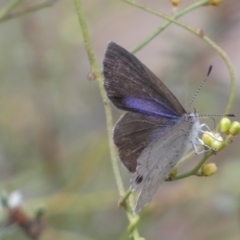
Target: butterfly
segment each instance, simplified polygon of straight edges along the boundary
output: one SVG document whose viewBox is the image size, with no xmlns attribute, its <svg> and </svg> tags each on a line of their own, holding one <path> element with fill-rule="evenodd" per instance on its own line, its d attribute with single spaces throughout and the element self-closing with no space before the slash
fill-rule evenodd
<svg viewBox="0 0 240 240">
<path fill-rule="evenodd" d="M 134 211 L 136 213 L 140 211 L 145 205 L 149 203 L 156 192 L 159 186 L 168 176 L 181 157 L 189 151 L 193 147 L 197 152 L 197 145 L 203 145 L 202 141 L 198 136 L 201 129 L 204 125 L 199 123 L 199 115 L 195 112 L 188 113 L 169 89 L 165 86 L 163 82 L 132 54 L 114 42 L 110 42 L 107 48 L 103 64 L 104 86 L 108 97 L 117 108 L 127 111 L 118 121 L 114 127 L 113 136 L 113 140 L 118 149 L 119 157 L 124 166 L 133 174 L 130 183 L 130 187 L 132 191 L 141 190 Z"/>
</svg>

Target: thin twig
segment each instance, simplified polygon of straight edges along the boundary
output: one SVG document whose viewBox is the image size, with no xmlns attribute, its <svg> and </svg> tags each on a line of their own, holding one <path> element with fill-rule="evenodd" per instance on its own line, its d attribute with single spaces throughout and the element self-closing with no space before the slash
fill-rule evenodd
<svg viewBox="0 0 240 240">
<path fill-rule="evenodd" d="M 88 56 L 91 67 L 91 69 L 97 81 L 100 90 L 101 96 L 103 100 L 106 118 L 107 124 L 107 128 L 109 143 L 110 152 L 112 164 L 114 175 L 116 180 L 119 193 L 122 197 L 124 194 L 124 188 L 119 169 L 117 161 L 117 156 L 114 145 L 112 139 L 112 131 L 113 125 L 112 114 L 110 104 L 105 92 L 103 85 L 103 81 L 101 72 L 98 66 L 93 52 L 86 22 L 84 17 L 80 0 L 75 0 L 75 4 L 83 37 Z M 131 211 L 126 211 L 130 224 L 130 225 L 136 222 L 136 216 L 134 216 L 131 208 Z M 139 234 L 136 228 L 134 228 L 130 234 L 135 240 L 139 240 L 140 238 Z"/>
<path fill-rule="evenodd" d="M 0 22 L 6 21 L 15 18 L 31 13 L 39 10 L 43 8 L 49 7 L 53 5 L 54 4 L 60 0 L 46 0 L 46 1 L 39 3 L 37 3 L 26 8 L 22 9 L 12 12 L 10 12 L 2 18 L 0 18 Z"/>
<path fill-rule="evenodd" d="M 0 10 L 0 21 L 2 21 L 2 19 L 6 18 L 7 15 L 15 8 L 16 8 L 16 6 L 20 4 L 23 0 L 12 0 L 10 3 Z"/>
<path fill-rule="evenodd" d="M 147 37 L 137 46 L 133 49 L 130 51 L 133 53 L 135 53 L 141 49 L 145 46 L 152 40 L 157 36 L 171 24 L 173 23 L 171 21 L 167 21 L 164 23 L 151 34 Z M 200 1 L 195 3 L 186 8 L 181 11 L 177 12 L 176 14 L 172 16 L 173 19 L 177 19 L 182 16 L 192 11 L 197 8 L 204 6 L 205 4 L 209 2 L 209 0 L 202 0 Z M 127 0 L 123 0 L 124 2 L 129 3 L 129 1 Z"/>
</svg>

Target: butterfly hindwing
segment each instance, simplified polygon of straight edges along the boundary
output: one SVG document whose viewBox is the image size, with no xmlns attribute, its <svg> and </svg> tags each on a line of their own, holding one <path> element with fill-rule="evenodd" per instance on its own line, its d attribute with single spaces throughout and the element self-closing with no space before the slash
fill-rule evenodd
<svg viewBox="0 0 240 240">
<path fill-rule="evenodd" d="M 117 123 L 114 129 L 113 139 L 115 144 L 118 148 L 121 161 L 130 172 L 136 172 L 137 160 L 142 151 L 152 142 L 158 138 L 176 123 L 167 119 L 160 119 L 145 115 L 137 113 L 132 113 L 130 112 L 123 115 Z"/>
<path fill-rule="evenodd" d="M 136 171 L 133 175 L 131 181 L 131 189 L 134 191 L 141 188 L 141 192 L 139 197 L 135 208 L 135 212 L 140 211 L 146 204 L 150 202 L 153 196 L 157 190 L 159 186 L 168 176 L 173 167 L 177 164 L 178 160 L 182 157 L 191 144 L 189 140 L 189 133 L 191 130 L 191 124 L 185 121 L 183 121 L 175 126 L 169 131 L 164 134 L 159 138 L 153 142 L 146 148 L 142 152 L 138 159 Z M 138 180 L 141 179 L 141 182 Z"/>
</svg>

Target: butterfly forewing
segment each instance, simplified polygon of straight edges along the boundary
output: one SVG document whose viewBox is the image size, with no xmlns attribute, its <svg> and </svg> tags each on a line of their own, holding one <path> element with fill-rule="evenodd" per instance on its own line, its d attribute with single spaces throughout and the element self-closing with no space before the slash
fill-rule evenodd
<svg viewBox="0 0 240 240">
<path fill-rule="evenodd" d="M 124 110 L 133 111 L 153 116 L 162 117 L 179 117 L 186 112 L 179 102 L 166 86 L 143 64 L 132 54 L 115 43 L 110 42 L 106 51 L 103 63 L 104 85 L 108 96 L 117 107 Z"/>
</svg>

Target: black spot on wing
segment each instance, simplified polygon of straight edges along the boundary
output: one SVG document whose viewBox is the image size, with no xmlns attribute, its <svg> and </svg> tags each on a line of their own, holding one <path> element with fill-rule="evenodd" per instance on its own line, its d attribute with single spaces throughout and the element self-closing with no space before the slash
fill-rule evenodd
<svg viewBox="0 0 240 240">
<path fill-rule="evenodd" d="M 137 184 L 140 184 L 142 182 L 143 178 L 141 175 L 139 175 L 135 178 L 137 179 L 135 180 Z"/>
</svg>

